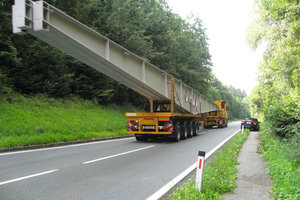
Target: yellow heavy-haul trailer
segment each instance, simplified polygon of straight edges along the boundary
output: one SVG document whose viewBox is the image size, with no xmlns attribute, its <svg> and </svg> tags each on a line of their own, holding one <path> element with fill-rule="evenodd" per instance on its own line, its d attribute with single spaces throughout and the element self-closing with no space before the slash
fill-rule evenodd
<svg viewBox="0 0 300 200">
<path fill-rule="evenodd" d="M 104 36 L 76 20 L 44 1 L 19 0 L 15 0 L 12 10 L 13 33 L 21 35 L 30 34 L 55 47 L 102 73 L 132 89 L 150 99 L 151 109 L 149 113 L 125 113 L 129 121 L 127 125 L 127 133 L 134 134 L 138 140 L 145 140 L 152 137 L 163 136 L 169 136 L 172 140 L 176 141 L 197 135 L 200 127 L 204 122 L 204 127 L 210 127 L 215 125 L 220 127 L 227 126 L 228 121 L 226 111 L 226 106 L 224 101 L 212 101 L 184 83 L 121 46 L 110 40 Z"/>
<path fill-rule="evenodd" d="M 217 110 L 203 113 L 201 114 L 195 114 L 181 113 L 177 112 L 176 108 L 174 90 L 174 78 L 169 82 L 171 85 L 171 101 L 156 101 L 150 100 L 150 113 L 134 113 L 130 112 L 125 114 L 129 121 L 127 125 L 126 124 L 128 134 L 135 134 L 136 140 L 139 141 L 144 141 L 155 138 L 160 137 L 169 137 L 173 142 L 178 142 L 182 139 L 183 140 L 199 135 L 198 134 L 200 127 L 204 126 L 204 128 L 212 128 L 213 126 L 217 126 L 220 128 L 227 127 L 228 125 L 227 110 L 226 101 L 222 100 L 218 100 L 213 102 L 217 105 Z"/>
</svg>

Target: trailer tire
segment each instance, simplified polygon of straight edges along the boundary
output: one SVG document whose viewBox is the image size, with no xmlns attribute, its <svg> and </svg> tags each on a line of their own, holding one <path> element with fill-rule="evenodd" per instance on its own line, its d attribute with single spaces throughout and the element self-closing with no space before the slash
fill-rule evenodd
<svg viewBox="0 0 300 200">
<path fill-rule="evenodd" d="M 187 138 L 187 122 L 184 122 L 181 126 L 181 138 L 182 140 L 186 140 Z"/>
<path fill-rule="evenodd" d="M 187 125 L 187 136 L 188 138 L 192 138 L 193 136 L 193 122 L 188 122 Z"/>
<path fill-rule="evenodd" d="M 148 136 L 146 135 L 141 135 L 135 134 L 135 137 L 137 141 L 147 141 L 148 140 Z"/>
<path fill-rule="evenodd" d="M 174 128 L 172 140 L 174 142 L 179 142 L 181 137 L 181 133 L 180 135 L 181 131 L 180 124 L 179 122 L 176 122 L 174 126 Z"/>
<path fill-rule="evenodd" d="M 199 129 L 198 124 L 197 122 L 193 122 L 193 134 L 194 136 L 198 136 Z"/>
</svg>

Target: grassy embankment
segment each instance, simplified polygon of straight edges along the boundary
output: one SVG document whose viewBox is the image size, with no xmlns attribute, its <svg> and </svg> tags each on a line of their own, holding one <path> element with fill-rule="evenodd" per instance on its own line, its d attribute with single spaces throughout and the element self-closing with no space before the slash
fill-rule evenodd
<svg viewBox="0 0 300 200">
<path fill-rule="evenodd" d="M 260 131 L 261 151 L 263 159 L 268 162 L 268 173 L 273 183 L 272 193 L 275 199 L 279 199 L 300 200 L 300 162 L 299 151 L 300 143 L 299 136 L 300 132 L 299 131 L 288 139 L 284 139 L 279 137 L 274 134 L 272 128 L 266 123 L 262 123 Z"/>
<path fill-rule="evenodd" d="M 114 105 L 102 106 L 89 101 L 85 101 L 77 98 L 66 100 L 47 98 L 42 95 L 34 97 L 25 97 L 21 95 L 14 95 L 7 97 L 1 97 L 0 102 L 0 148 L 14 147 L 41 144 L 53 143 L 67 141 L 72 141 L 112 136 L 126 135 L 126 127 L 127 119 L 124 114 L 129 111 L 138 111 L 130 105 L 118 106 Z"/>
<path fill-rule="evenodd" d="M 235 189 L 236 185 L 235 181 L 237 176 L 236 175 L 237 170 L 235 168 L 238 163 L 237 158 L 240 151 L 244 142 L 247 138 L 250 132 L 247 128 L 243 134 L 240 132 L 219 151 L 217 153 L 211 162 L 210 162 L 208 167 L 204 169 L 203 176 L 202 189 L 200 193 L 195 186 L 195 180 L 191 180 L 187 182 L 184 186 L 177 188 L 171 195 L 170 199 L 173 200 L 186 199 L 184 200 L 205 199 L 222 199 L 222 194 L 229 192 L 231 192 Z"/>
</svg>

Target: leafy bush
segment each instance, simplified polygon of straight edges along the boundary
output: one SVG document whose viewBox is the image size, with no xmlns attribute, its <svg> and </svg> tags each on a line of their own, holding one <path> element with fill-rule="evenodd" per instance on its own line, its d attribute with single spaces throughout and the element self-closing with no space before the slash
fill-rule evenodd
<svg viewBox="0 0 300 200">
<path fill-rule="evenodd" d="M 300 121 L 294 117 L 289 111 L 289 110 L 284 109 L 288 106 L 280 103 L 278 103 L 278 104 L 270 106 L 269 108 L 265 110 L 265 119 L 270 125 L 274 130 L 274 131 L 278 136 L 283 137 L 287 137 L 290 135 L 295 134 L 297 129 L 294 128 L 294 125 Z"/>
<path fill-rule="evenodd" d="M 292 151 L 290 155 L 291 159 L 295 161 L 297 166 L 300 166 L 300 132 L 300 122 L 299 122 L 295 124 L 290 126 L 291 131 L 292 133 L 287 141 L 287 143 L 291 150 Z"/>
<path fill-rule="evenodd" d="M 261 147 L 262 152 L 262 156 L 268 163 L 268 172 L 272 180 L 273 184 L 272 194 L 273 194 L 275 199 L 300 199 L 300 187 L 299 189 L 300 181 L 300 169 L 299 148 L 299 144 L 293 144 L 299 142 L 299 131 L 295 134 L 291 140 L 282 139 L 272 132 L 273 129 L 266 123 L 262 123 L 262 127 L 260 135 Z M 298 152 L 298 157 L 293 155 Z M 289 142 L 283 142 L 287 140 Z"/>
</svg>

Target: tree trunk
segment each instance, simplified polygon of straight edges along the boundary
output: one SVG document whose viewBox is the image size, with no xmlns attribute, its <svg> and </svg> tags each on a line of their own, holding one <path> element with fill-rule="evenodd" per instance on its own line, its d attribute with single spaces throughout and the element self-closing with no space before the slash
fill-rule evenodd
<svg viewBox="0 0 300 200">
<path fill-rule="evenodd" d="M 116 83 L 116 96 L 115 103 L 117 104 L 118 103 L 119 89 L 119 83 Z"/>
</svg>

